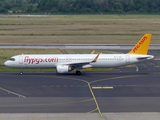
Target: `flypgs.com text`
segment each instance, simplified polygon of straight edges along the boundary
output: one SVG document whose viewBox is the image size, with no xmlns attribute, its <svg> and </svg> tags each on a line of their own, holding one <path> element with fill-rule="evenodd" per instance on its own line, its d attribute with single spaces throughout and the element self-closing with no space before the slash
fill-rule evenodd
<svg viewBox="0 0 160 120">
<path fill-rule="evenodd" d="M 56 57 L 51 58 L 53 57 L 49 57 L 45 58 L 47 57 L 43 58 L 42 57 L 34 58 L 30 58 L 29 56 L 25 56 L 24 61 L 25 62 L 29 64 L 37 64 L 45 62 L 58 62 L 58 58 Z"/>
</svg>

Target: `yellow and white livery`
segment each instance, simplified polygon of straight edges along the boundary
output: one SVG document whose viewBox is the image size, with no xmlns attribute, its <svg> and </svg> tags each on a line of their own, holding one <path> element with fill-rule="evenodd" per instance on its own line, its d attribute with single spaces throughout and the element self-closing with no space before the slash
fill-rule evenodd
<svg viewBox="0 0 160 120">
<path fill-rule="evenodd" d="M 17 55 L 12 57 L 3 64 L 8 67 L 19 68 L 21 69 L 20 74 L 23 74 L 23 71 L 21 71 L 25 68 L 56 68 L 57 73 L 66 73 L 70 72 L 75 69 L 76 70 L 76 74 L 80 75 L 81 74 L 80 69 L 89 68 L 107 68 L 123 66 L 140 62 L 147 60 L 153 59 L 155 57 L 152 55 L 147 55 L 150 42 L 152 34 L 145 34 L 138 42 L 129 53 L 125 54 L 93 54 L 96 52 L 94 51 L 90 54 L 27 54 Z"/>
</svg>

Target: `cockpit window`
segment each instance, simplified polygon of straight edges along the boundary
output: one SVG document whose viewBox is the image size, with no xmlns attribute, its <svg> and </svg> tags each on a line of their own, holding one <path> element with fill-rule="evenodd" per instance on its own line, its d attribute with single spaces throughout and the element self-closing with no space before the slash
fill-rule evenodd
<svg viewBox="0 0 160 120">
<path fill-rule="evenodd" d="M 11 58 L 8 60 L 15 61 L 15 58 Z"/>
</svg>

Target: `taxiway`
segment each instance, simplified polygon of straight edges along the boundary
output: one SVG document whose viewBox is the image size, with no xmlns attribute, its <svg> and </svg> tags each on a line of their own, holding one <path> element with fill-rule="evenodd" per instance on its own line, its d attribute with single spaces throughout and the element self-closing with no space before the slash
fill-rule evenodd
<svg viewBox="0 0 160 120">
<path fill-rule="evenodd" d="M 160 80 L 160 60 L 152 60 L 137 64 L 136 65 L 139 71 L 137 71 L 136 67 L 127 67 L 117 68 L 113 71 L 89 72 L 90 71 L 82 72 L 82 76 L 78 76 L 74 73 L 64 74 L 57 74 L 53 72 L 25 72 L 24 75 L 19 75 L 18 72 L 0 72 L 0 119 L 9 120 L 16 115 L 15 119 L 20 118 L 24 118 L 25 120 L 36 119 L 34 120 L 40 119 L 49 120 L 53 119 L 64 120 L 75 119 L 79 120 L 84 119 L 88 120 L 93 119 L 97 120 L 106 119 L 116 120 L 122 119 L 126 120 L 128 114 L 132 116 L 129 120 L 138 116 L 144 117 L 138 119 L 143 120 L 149 120 L 149 118 L 155 118 L 157 119 L 160 115 Z M 160 55 L 158 50 L 153 50 L 148 52 L 158 58 Z M 9 116 L 14 116 L 12 117 L 4 117 L 4 115 Z M 118 119 L 117 114 L 120 118 Z"/>
</svg>

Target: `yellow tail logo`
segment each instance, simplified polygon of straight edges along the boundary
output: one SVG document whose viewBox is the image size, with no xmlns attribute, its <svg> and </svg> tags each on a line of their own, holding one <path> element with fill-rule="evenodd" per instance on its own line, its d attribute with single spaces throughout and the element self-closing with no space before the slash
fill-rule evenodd
<svg viewBox="0 0 160 120">
<path fill-rule="evenodd" d="M 129 53 L 126 54 L 141 54 L 146 55 L 148 52 L 148 50 L 150 42 L 152 35 L 153 34 L 145 34 L 133 48 Z"/>
</svg>

